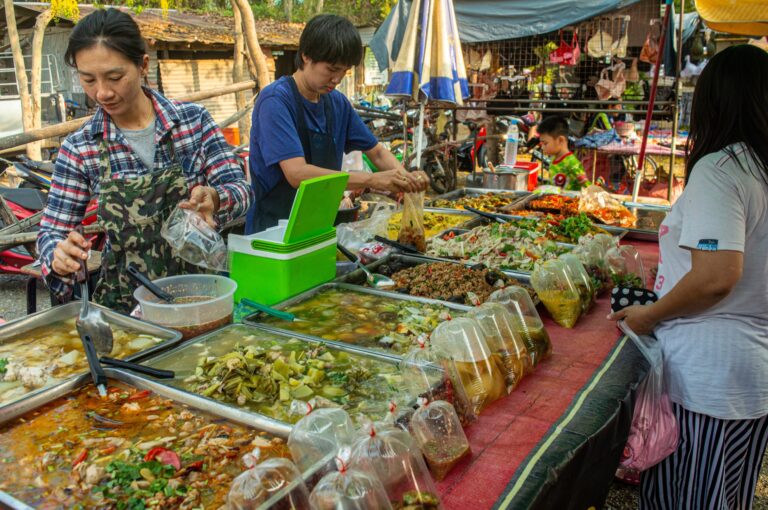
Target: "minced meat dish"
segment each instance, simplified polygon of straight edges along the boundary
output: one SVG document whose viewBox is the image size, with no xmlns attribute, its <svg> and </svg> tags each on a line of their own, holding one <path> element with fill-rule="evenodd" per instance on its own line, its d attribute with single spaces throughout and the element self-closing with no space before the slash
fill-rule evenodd
<svg viewBox="0 0 768 510">
<path fill-rule="evenodd" d="M 498 271 L 493 271 L 486 268 L 474 269 L 458 264 L 446 262 L 436 262 L 423 264 L 396 272 L 391 276 L 397 286 L 397 291 L 412 295 L 470 305 L 475 305 L 486 301 L 492 292 L 496 289 L 516 282 Z"/>
</svg>

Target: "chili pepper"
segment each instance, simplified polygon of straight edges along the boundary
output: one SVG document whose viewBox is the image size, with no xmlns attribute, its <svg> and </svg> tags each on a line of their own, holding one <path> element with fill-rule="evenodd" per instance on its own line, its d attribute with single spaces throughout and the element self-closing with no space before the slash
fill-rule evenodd
<svg viewBox="0 0 768 510">
<path fill-rule="evenodd" d="M 87 458 L 88 454 L 88 450 L 83 450 L 75 459 L 72 464 L 73 469 Z"/>
<path fill-rule="evenodd" d="M 99 451 L 99 454 L 102 455 L 108 455 L 112 453 L 117 450 L 116 446 L 110 446 L 108 447 L 103 449 Z"/>
<path fill-rule="evenodd" d="M 204 462 L 203 460 L 200 460 L 193 462 L 186 466 L 187 471 L 201 471 L 203 467 Z"/>
<path fill-rule="evenodd" d="M 143 390 L 138 392 L 137 392 L 127 398 L 127 400 L 139 400 L 147 397 L 152 394 L 150 390 Z"/>
</svg>

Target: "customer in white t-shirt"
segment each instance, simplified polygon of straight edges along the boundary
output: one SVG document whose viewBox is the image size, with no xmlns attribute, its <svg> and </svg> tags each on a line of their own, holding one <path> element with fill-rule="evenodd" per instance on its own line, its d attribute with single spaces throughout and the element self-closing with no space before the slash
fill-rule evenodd
<svg viewBox="0 0 768 510">
<path fill-rule="evenodd" d="M 649 306 L 632 306 L 608 317 L 623 320 L 637 333 L 655 333 L 662 347 L 665 365 L 665 382 L 679 422 L 681 439 L 677 451 L 642 475 L 641 508 L 750 509 L 768 435 L 768 53 L 752 46 L 733 46 L 716 55 L 700 75 L 693 98 L 687 169 L 687 186 L 660 228 L 660 257 L 655 290 L 661 299 Z"/>
</svg>

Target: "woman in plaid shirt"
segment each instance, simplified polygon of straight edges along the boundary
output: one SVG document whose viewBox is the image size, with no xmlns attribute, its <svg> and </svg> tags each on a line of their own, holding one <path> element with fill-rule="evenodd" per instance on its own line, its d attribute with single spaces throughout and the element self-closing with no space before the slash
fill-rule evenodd
<svg viewBox="0 0 768 510">
<path fill-rule="evenodd" d="M 153 279 L 170 275 L 201 271 L 172 254 L 170 247 L 160 235 L 160 228 L 175 206 L 196 210 L 214 227 L 245 215 L 252 200 L 252 192 L 238 163 L 211 116 L 202 106 L 170 100 L 153 90 L 141 86 L 149 70 L 149 60 L 139 28 L 129 15 L 115 9 L 98 10 L 81 20 L 73 30 L 65 56 L 66 62 L 76 68 L 84 90 L 99 106 L 93 118 L 66 139 L 59 151 L 48 201 L 41 223 L 38 244 L 43 273 L 51 289 L 62 298 L 72 293 L 72 275 L 86 258 L 90 245 L 74 228 L 82 221 L 88 202 L 97 199 L 99 223 L 106 229 L 108 244 L 103 254 L 101 274 L 92 298 L 101 304 L 125 312 L 134 306 L 132 294 L 135 286 L 126 275 L 126 267 L 133 265 Z"/>
</svg>

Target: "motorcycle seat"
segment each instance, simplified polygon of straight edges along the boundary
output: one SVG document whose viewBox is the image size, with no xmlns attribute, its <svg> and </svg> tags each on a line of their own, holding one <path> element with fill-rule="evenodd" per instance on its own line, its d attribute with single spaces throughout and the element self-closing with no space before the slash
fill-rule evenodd
<svg viewBox="0 0 768 510">
<path fill-rule="evenodd" d="M 5 199 L 33 212 L 39 211 L 45 208 L 47 198 L 45 194 L 39 190 L 31 188 L 14 188 L 0 187 L 0 195 Z"/>
</svg>

